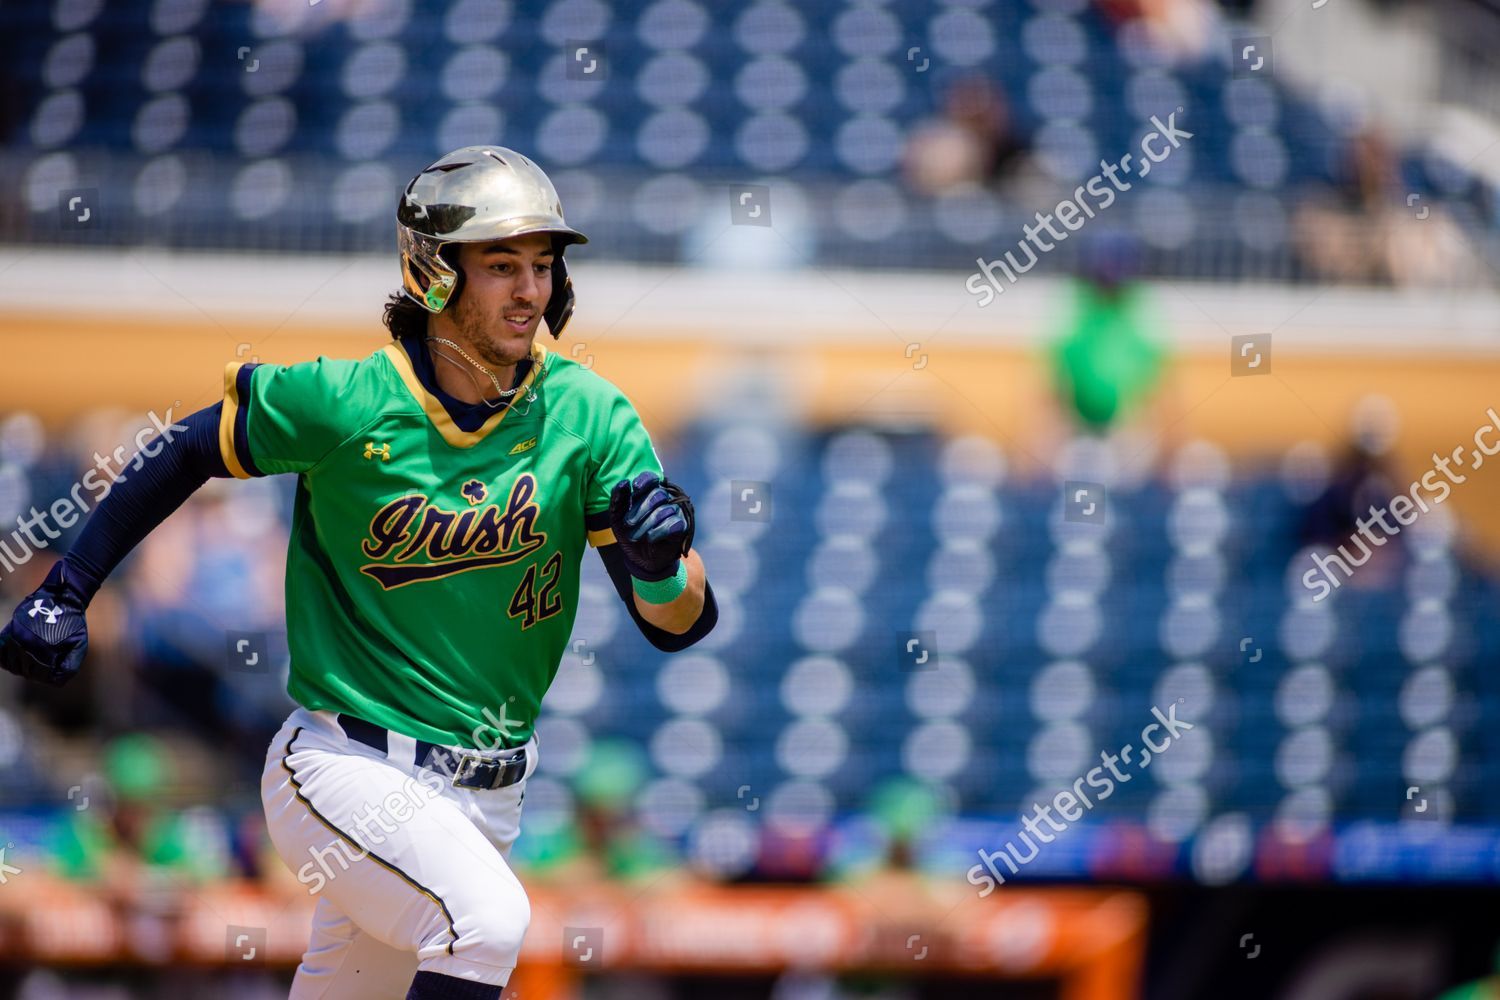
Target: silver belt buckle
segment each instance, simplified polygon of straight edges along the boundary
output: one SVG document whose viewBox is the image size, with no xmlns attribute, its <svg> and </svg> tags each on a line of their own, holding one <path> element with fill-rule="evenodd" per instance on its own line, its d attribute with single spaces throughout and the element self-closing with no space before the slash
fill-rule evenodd
<svg viewBox="0 0 1500 1000">
<path fill-rule="evenodd" d="M 474 787 L 471 785 L 465 786 L 464 782 L 470 779 L 478 770 L 481 766 L 492 763 L 477 755 L 463 752 L 459 757 L 458 764 L 454 771 L 452 779 L 452 784 L 458 787 Z"/>
</svg>

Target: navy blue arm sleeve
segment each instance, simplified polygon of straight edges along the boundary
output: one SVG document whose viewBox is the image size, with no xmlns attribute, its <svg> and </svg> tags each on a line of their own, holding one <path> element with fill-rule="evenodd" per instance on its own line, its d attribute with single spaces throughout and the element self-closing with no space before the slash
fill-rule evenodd
<svg viewBox="0 0 1500 1000">
<path fill-rule="evenodd" d="M 619 595 L 642 634 L 656 648 L 665 652 L 675 652 L 688 648 L 711 631 L 719 619 L 717 605 L 709 580 L 705 579 L 704 605 L 698 618 L 688 631 L 678 635 L 662 629 L 646 620 L 641 614 L 635 602 L 631 578 L 618 544 L 610 544 L 597 548 L 598 552 Z"/>
<path fill-rule="evenodd" d="M 126 467 L 85 523 L 80 535 L 64 558 L 70 571 L 69 576 L 89 600 L 125 556 L 209 478 L 231 476 L 220 454 L 218 438 L 222 401 L 186 417 L 177 427 L 186 427 L 156 437 L 142 448 L 143 459 L 136 468 Z"/>
</svg>

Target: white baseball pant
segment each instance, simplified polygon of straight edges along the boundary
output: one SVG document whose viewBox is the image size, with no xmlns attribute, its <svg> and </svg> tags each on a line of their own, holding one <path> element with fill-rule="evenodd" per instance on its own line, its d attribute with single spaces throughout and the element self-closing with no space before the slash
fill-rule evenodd
<svg viewBox="0 0 1500 1000">
<path fill-rule="evenodd" d="M 524 779 L 502 789 L 474 790 L 454 786 L 448 774 L 414 765 L 415 740 L 392 732 L 386 754 L 346 736 L 333 713 L 297 708 L 269 746 L 261 790 L 270 837 L 281 858 L 318 899 L 308 947 L 296 974 L 288 1000 L 403 1000 L 417 970 L 500 986 L 509 982 L 530 918 L 529 900 L 506 860 L 518 832 L 524 785 L 537 766 L 536 740 L 529 741 Z"/>
</svg>

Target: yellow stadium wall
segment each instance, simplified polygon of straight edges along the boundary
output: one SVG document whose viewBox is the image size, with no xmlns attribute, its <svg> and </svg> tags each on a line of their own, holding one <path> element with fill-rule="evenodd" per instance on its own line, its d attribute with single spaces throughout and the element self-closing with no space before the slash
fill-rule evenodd
<svg viewBox="0 0 1500 1000">
<path fill-rule="evenodd" d="M 713 409 L 718 377 L 753 366 L 775 371 L 815 425 L 888 420 L 899 414 L 925 414 L 946 432 L 974 432 L 992 437 L 1004 447 L 1013 465 L 1024 472 L 1055 452 L 1061 431 L 1049 393 L 1049 370 L 1037 348 L 930 344 L 909 360 L 885 343 L 820 345 L 812 338 L 794 346 L 753 349 L 722 342 L 661 339 L 621 327 L 588 341 L 596 370 L 631 394 L 655 436 L 666 439 L 699 409 Z M 1430 469 L 1433 456 L 1470 443 L 1491 405 L 1500 410 L 1500 357 L 1295 352 L 1279 344 L 1272 375 L 1229 378 L 1226 351 L 1186 349 L 1174 362 L 1154 415 L 1170 443 L 1204 437 L 1245 458 L 1276 456 L 1299 440 L 1334 445 L 1346 438 L 1350 409 L 1367 393 L 1390 396 L 1402 416 L 1396 452 L 1403 483 Z M 383 329 L 333 326 L 311 329 L 289 327 L 267 336 L 264 325 L 170 321 L 74 319 L 38 313 L 15 313 L 0 320 L 0 342 L 5 354 L 4 410 L 31 409 L 54 429 L 99 406 L 160 413 L 181 399 L 180 413 L 210 405 L 221 395 L 223 365 L 236 359 L 288 364 L 318 356 L 361 358 L 386 342 Z M 1455 488 L 1449 502 L 1475 531 L 1484 552 L 1500 554 L 1500 476 L 1488 465 Z"/>
</svg>

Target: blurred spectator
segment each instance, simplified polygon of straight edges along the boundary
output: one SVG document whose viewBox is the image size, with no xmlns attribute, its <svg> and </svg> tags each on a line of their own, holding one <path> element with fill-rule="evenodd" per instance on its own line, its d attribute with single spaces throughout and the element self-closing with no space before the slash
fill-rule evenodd
<svg viewBox="0 0 1500 1000">
<path fill-rule="evenodd" d="M 1397 567 L 1402 535 L 1386 536 L 1386 545 L 1367 544 L 1359 533 L 1359 519 L 1369 519 L 1371 507 L 1386 508 L 1394 494 L 1403 491 L 1391 466 L 1391 452 L 1399 420 L 1393 403 L 1385 396 L 1369 395 L 1358 401 L 1351 415 L 1349 438 L 1333 466 L 1324 489 L 1304 510 L 1298 528 L 1298 540 L 1302 545 L 1330 549 L 1342 547 L 1346 560 L 1361 567 L 1348 581 L 1355 586 L 1377 588 L 1388 585 L 1390 577 Z"/>
<path fill-rule="evenodd" d="M 66 814 L 52 851 L 57 873 L 68 880 L 92 884 L 111 901 L 124 906 L 136 906 L 165 881 L 174 890 L 179 882 L 218 879 L 228 873 L 227 834 L 218 824 L 219 837 L 202 825 L 207 816 L 200 810 L 180 811 L 169 805 L 182 777 L 174 771 L 174 756 L 165 744 L 153 736 L 138 733 L 117 737 L 106 749 L 103 761 L 104 783 L 77 808 Z"/>
<path fill-rule="evenodd" d="M 937 788 L 909 776 L 885 780 L 871 791 L 863 811 L 872 824 L 878 855 L 859 859 L 859 863 L 844 866 L 830 873 L 830 881 L 855 889 L 860 897 L 875 908 L 882 922 L 894 931 L 924 925 L 935 927 L 969 889 L 961 880 L 955 880 L 936 870 L 923 872 L 919 857 L 920 844 L 926 837 L 940 843 L 954 810 Z M 888 948 L 895 957 L 904 955 L 904 942 L 896 939 Z"/>
<path fill-rule="evenodd" d="M 753 880 L 780 883 L 808 883 L 816 881 L 823 875 L 831 849 L 831 832 L 825 828 L 814 828 L 798 823 L 777 822 L 773 819 L 767 821 L 760 830 L 759 852 Z"/>
<path fill-rule="evenodd" d="M 623 739 L 605 739 L 595 742 L 574 777 L 575 811 L 574 815 L 527 817 L 523 833 L 514 850 L 517 863 L 531 874 L 563 881 L 593 882 L 605 878 L 626 880 L 653 879 L 674 868 L 678 861 L 666 844 L 642 828 L 635 815 L 635 806 L 648 769 L 638 745 Z"/>
<path fill-rule="evenodd" d="M 1052 344 L 1051 355 L 1055 386 L 1064 408 L 1087 430 L 1102 431 L 1139 410 L 1153 394 L 1161 380 L 1165 352 L 1150 332 L 1147 301 L 1137 280 L 1139 249 L 1131 236 L 1118 234 L 1103 234 L 1084 246 L 1079 276 L 1072 286 L 1072 301 L 1063 330 Z"/>
<path fill-rule="evenodd" d="M 1330 281 L 1413 286 L 1475 285 L 1483 278 L 1478 259 L 1452 215 L 1428 198 L 1414 192 L 1402 176 L 1399 159 L 1387 135 L 1372 125 L 1353 134 L 1334 169 L 1332 184 L 1308 196 L 1296 209 L 1293 234 L 1301 262 L 1317 278 Z"/>
<path fill-rule="evenodd" d="M 582 848 L 597 859 L 608 877 L 630 879 L 648 877 L 673 866 L 675 859 L 667 846 L 642 828 L 635 814 L 635 807 L 648 773 L 648 766 L 639 747 L 634 742 L 607 739 L 594 742 L 583 765 L 574 776 L 574 785 L 578 800 L 578 823 Z"/>
<path fill-rule="evenodd" d="M 944 817 L 944 811 L 937 795 L 927 785 L 909 778 L 889 779 L 875 787 L 866 809 L 886 838 L 887 850 L 883 866 L 890 871 L 915 871 L 916 842 L 922 834 L 932 832 Z"/>
<path fill-rule="evenodd" d="M 959 78 L 948 88 L 940 116 L 916 124 L 910 132 L 903 155 L 903 175 L 908 186 L 918 194 L 933 196 L 968 184 L 1005 188 L 1008 180 L 1024 172 L 1030 159 L 1030 140 L 1016 129 L 1002 86 L 984 75 L 974 74 Z"/>
<path fill-rule="evenodd" d="M 918 860 L 919 844 L 924 837 L 941 838 L 952 811 L 937 787 L 909 777 L 886 779 L 871 791 L 864 808 L 884 848 L 878 864 L 851 868 L 836 874 L 833 880 L 854 894 L 868 914 L 869 929 L 876 951 L 892 962 L 913 958 L 913 930 L 920 930 L 923 944 L 933 947 L 953 947 L 957 927 L 944 922 L 969 896 L 971 889 L 963 880 L 951 878 L 947 872 L 922 872 Z M 846 976 L 840 980 L 847 985 L 854 986 L 858 978 Z"/>
</svg>

